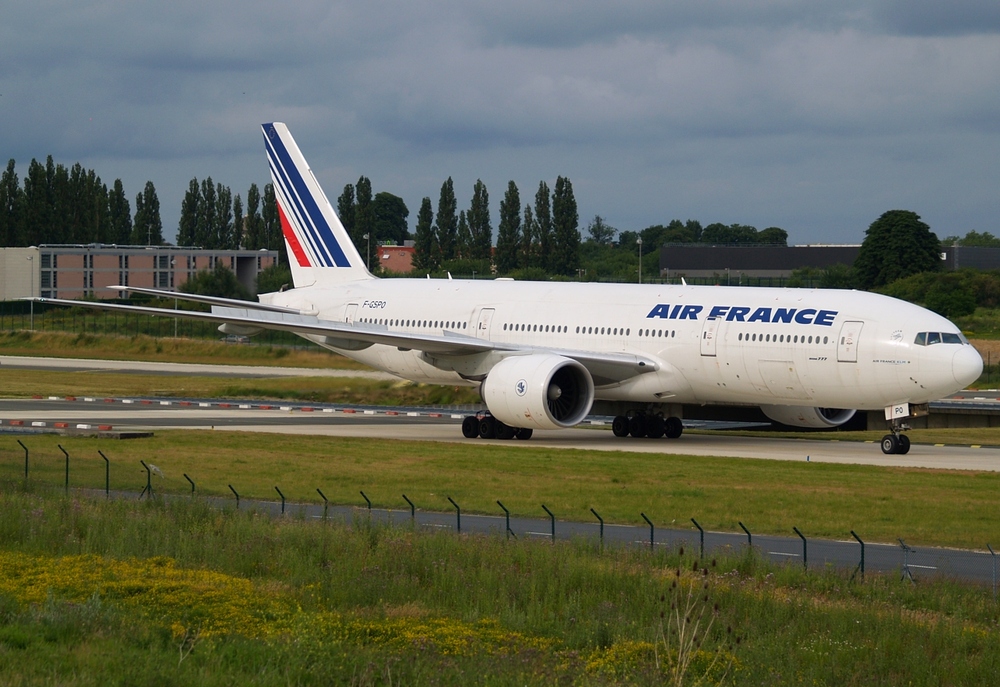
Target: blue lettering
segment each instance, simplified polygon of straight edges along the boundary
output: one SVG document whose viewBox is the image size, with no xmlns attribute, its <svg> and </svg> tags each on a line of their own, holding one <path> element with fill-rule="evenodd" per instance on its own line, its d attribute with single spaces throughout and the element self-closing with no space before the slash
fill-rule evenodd
<svg viewBox="0 0 1000 687">
<path fill-rule="evenodd" d="M 678 319 L 678 316 L 682 309 L 683 305 L 675 305 L 670 315 L 670 319 Z"/>
<path fill-rule="evenodd" d="M 689 319 L 696 320 L 698 315 L 703 308 L 703 306 L 697 305 L 685 305 L 680 315 L 679 319 Z"/>
<path fill-rule="evenodd" d="M 813 322 L 813 324 L 827 326 L 832 326 L 835 318 L 839 311 L 820 310 Z"/>
<path fill-rule="evenodd" d="M 725 321 L 731 321 L 744 322 L 745 315 L 750 312 L 751 308 L 747 307 L 734 307 L 730 309 Z"/>
<path fill-rule="evenodd" d="M 794 318 L 795 322 L 801 324 L 813 324 L 812 320 L 817 311 L 814 309 L 805 309 L 797 312 Z"/>
<path fill-rule="evenodd" d="M 771 309 L 762 307 L 756 310 L 747 321 L 750 322 L 764 322 L 766 323 L 770 321 Z"/>
<path fill-rule="evenodd" d="M 774 323 L 780 322 L 787 323 L 791 323 L 793 317 L 796 311 L 796 308 L 777 308 L 775 311 L 771 321 Z"/>
<path fill-rule="evenodd" d="M 726 313 L 729 309 L 730 306 L 714 306 L 709 314 L 708 319 L 713 319 L 722 318 Z"/>
<path fill-rule="evenodd" d="M 670 306 L 666 304 L 657 304 L 650 312 L 647 316 L 647 318 L 653 318 L 668 319 Z"/>
</svg>

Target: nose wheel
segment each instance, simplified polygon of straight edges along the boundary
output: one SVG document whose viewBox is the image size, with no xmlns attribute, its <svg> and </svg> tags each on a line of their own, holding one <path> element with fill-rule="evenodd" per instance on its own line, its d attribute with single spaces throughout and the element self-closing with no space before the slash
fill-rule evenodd
<svg viewBox="0 0 1000 687">
<path fill-rule="evenodd" d="M 903 455 L 908 453 L 911 443 L 909 437 L 902 433 L 902 430 L 909 428 L 902 425 L 892 426 L 892 433 L 885 435 L 881 441 L 881 448 L 883 453 L 889 455 L 894 454 Z"/>
</svg>

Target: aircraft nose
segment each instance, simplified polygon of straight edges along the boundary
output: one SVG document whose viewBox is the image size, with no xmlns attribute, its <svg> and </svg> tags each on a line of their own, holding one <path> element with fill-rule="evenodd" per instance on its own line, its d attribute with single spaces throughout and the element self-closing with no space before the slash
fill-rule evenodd
<svg viewBox="0 0 1000 687">
<path fill-rule="evenodd" d="M 954 355 L 952 363 L 952 371 L 956 381 L 964 388 L 975 381 L 981 374 L 983 370 L 983 361 L 981 357 L 972 345 L 963 345 Z"/>
</svg>

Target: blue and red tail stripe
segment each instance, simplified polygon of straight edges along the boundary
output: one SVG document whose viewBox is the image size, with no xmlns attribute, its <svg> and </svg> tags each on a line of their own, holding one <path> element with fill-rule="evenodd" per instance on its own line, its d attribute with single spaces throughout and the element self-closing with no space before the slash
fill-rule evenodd
<svg viewBox="0 0 1000 687">
<path fill-rule="evenodd" d="M 263 124 L 266 151 L 282 216 L 282 229 L 293 252 L 300 266 L 329 267 L 351 267 L 350 262 L 337 240 L 332 229 L 302 175 L 303 171 L 292 158 L 280 136 L 272 124 Z"/>
</svg>

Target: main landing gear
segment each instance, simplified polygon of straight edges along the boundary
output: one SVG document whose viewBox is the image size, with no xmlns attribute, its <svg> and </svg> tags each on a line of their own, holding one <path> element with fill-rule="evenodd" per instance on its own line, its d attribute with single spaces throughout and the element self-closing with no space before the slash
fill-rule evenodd
<svg viewBox="0 0 1000 687">
<path fill-rule="evenodd" d="M 683 431 L 683 425 L 681 419 L 676 417 L 668 417 L 664 418 L 662 414 L 656 414 L 633 411 L 629 411 L 628 415 L 620 415 L 615 417 L 612 423 L 612 429 L 615 436 L 620 437 L 631 436 L 637 438 L 645 437 L 654 439 L 664 437 L 672 439 L 680 437 Z"/>
<path fill-rule="evenodd" d="M 529 440 L 534 432 L 531 428 L 518 428 L 509 426 L 492 416 L 484 413 L 473 416 L 468 416 L 463 419 L 462 428 L 463 435 L 467 438 L 500 439 L 505 440 L 512 439 Z"/>
<path fill-rule="evenodd" d="M 910 449 L 910 439 L 902 432 L 909 429 L 909 427 L 898 422 L 893 422 L 891 428 L 891 433 L 884 436 L 881 441 L 881 449 L 884 454 L 897 454 L 902 455 L 907 453 Z"/>
</svg>

